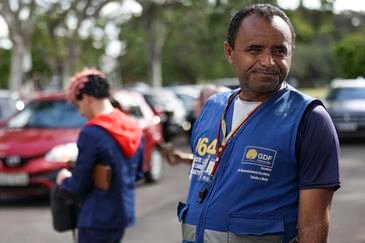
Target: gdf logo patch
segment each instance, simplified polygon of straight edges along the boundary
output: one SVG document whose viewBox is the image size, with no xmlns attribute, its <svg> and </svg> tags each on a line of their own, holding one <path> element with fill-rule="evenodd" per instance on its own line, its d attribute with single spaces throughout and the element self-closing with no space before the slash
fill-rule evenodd
<svg viewBox="0 0 365 243">
<path fill-rule="evenodd" d="M 254 149 L 249 149 L 247 153 L 246 152 L 246 157 L 247 159 L 252 160 L 256 159 L 256 158 L 258 154 L 256 150 Z"/>
<path fill-rule="evenodd" d="M 272 168 L 274 163 L 275 157 L 277 152 L 276 151 L 271 149 L 253 146 L 247 146 L 245 150 L 244 155 L 242 161 L 242 163 L 253 164 L 255 165 L 268 167 Z"/>
</svg>

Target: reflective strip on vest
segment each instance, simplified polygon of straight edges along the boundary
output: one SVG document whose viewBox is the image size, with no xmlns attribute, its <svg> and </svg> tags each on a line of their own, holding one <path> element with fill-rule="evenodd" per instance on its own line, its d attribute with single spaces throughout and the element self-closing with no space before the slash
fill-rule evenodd
<svg viewBox="0 0 365 243">
<path fill-rule="evenodd" d="M 212 230 L 205 230 L 204 233 L 204 243 L 224 243 L 228 242 L 228 240 L 227 236 L 228 236 L 227 232 L 216 231 Z"/>
<path fill-rule="evenodd" d="M 184 241 L 193 241 L 194 243 L 195 239 L 195 235 L 196 227 L 195 225 L 183 224 L 181 225 L 182 229 L 182 237 Z"/>
<path fill-rule="evenodd" d="M 229 232 L 225 232 L 210 230 L 204 230 L 204 243 L 282 243 L 282 235 L 267 235 L 263 236 L 243 235 L 237 235 L 233 233 Z M 182 231 L 183 241 L 195 242 L 195 236 L 196 226 L 187 224 L 182 224 Z"/>
<path fill-rule="evenodd" d="M 282 243 L 282 235 L 266 235 L 262 236 L 244 235 L 237 235 L 233 233 L 229 232 L 228 231 L 228 236 L 227 243 Z"/>
</svg>

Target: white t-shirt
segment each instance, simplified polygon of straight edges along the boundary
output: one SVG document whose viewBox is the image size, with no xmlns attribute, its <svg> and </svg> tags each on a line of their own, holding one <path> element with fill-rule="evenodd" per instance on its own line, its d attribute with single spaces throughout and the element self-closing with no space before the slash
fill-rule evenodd
<svg viewBox="0 0 365 243">
<path fill-rule="evenodd" d="M 239 98 L 239 96 L 238 95 L 234 102 L 234 107 L 232 119 L 232 124 L 231 129 L 233 130 L 246 116 L 258 106 L 263 102 L 257 101 L 244 101 Z"/>
<path fill-rule="evenodd" d="M 232 130 L 252 111 L 263 102 L 257 101 L 244 101 L 239 98 L 239 96 L 238 94 L 236 100 L 235 98 L 234 106 L 231 130 Z M 287 86 L 287 84 L 286 82 L 282 82 L 280 90 L 281 90 Z"/>
</svg>

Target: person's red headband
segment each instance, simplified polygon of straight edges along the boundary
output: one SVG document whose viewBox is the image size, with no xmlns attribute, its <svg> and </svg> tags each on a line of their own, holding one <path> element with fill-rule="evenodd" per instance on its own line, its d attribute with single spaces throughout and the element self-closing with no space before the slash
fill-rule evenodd
<svg viewBox="0 0 365 243">
<path fill-rule="evenodd" d="M 71 103 L 75 104 L 77 101 L 76 97 L 80 92 L 80 91 L 85 85 L 89 80 L 88 77 L 89 75 L 93 75 L 105 78 L 105 74 L 100 71 L 99 71 L 94 68 L 85 68 L 84 70 L 80 72 L 75 74 L 70 80 L 70 84 L 69 85 L 67 94 L 67 98 Z"/>
</svg>

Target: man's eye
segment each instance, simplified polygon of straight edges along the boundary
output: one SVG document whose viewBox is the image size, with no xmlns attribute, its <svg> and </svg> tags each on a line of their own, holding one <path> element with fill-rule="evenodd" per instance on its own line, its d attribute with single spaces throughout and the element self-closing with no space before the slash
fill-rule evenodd
<svg viewBox="0 0 365 243">
<path fill-rule="evenodd" d="M 249 53 L 256 54 L 261 52 L 261 49 L 259 48 L 248 48 L 247 50 Z"/>
<path fill-rule="evenodd" d="M 287 51 L 284 49 L 275 49 L 273 52 L 274 55 L 279 56 L 286 56 L 287 55 Z"/>
</svg>

